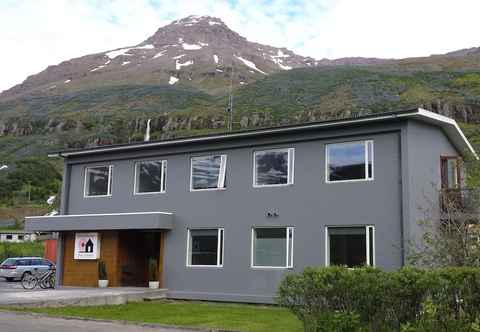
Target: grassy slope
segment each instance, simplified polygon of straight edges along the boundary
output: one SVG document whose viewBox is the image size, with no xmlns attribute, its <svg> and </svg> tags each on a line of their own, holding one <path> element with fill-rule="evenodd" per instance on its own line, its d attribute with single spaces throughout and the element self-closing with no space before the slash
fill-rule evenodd
<svg viewBox="0 0 480 332">
<path fill-rule="evenodd" d="M 246 305 L 238 304 L 222 304 L 199 302 L 167 301 L 163 302 L 135 303 L 113 306 L 85 307 L 41 308 L 24 309 L 22 310 L 61 316 L 71 316 L 101 319 L 154 323 L 188 327 L 225 329 L 237 331 L 254 332 L 285 331 L 294 332 L 303 330 L 300 321 L 291 313 L 285 309 L 271 306 Z"/>
</svg>

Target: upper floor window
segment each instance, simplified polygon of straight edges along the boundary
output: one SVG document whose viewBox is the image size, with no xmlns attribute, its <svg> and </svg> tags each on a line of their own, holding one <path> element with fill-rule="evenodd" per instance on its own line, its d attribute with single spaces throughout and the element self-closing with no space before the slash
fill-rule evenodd
<svg viewBox="0 0 480 332">
<path fill-rule="evenodd" d="M 85 179 L 84 196 L 89 197 L 110 196 L 112 192 L 111 190 L 112 182 L 112 177 L 113 165 L 105 166 L 87 167 L 85 170 Z"/>
<path fill-rule="evenodd" d="M 165 192 L 166 186 L 166 173 L 167 161 L 143 161 L 135 163 L 135 194 L 161 193 Z"/>
<path fill-rule="evenodd" d="M 370 140 L 366 141 L 361 141 L 327 144 L 326 149 L 326 176 L 327 182 L 357 181 L 362 180 L 373 180 L 373 141 Z"/>
<path fill-rule="evenodd" d="M 191 160 L 191 176 L 190 187 L 191 191 L 202 190 L 213 190 L 225 188 L 225 175 L 227 155 L 212 155 L 210 156 L 193 157 Z"/>
<path fill-rule="evenodd" d="M 256 151 L 254 154 L 254 187 L 279 186 L 293 184 L 294 164 L 294 150 L 292 147 L 287 149 L 280 149 L 260 151 Z"/>
<path fill-rule="evenodd" d="M 455 157 L 441 157 L 441 181 L 442 189 L 455 189 L 459 188 L 460 184 L 460 163 L 458 157 L 454 156 Z"/>
</svg>

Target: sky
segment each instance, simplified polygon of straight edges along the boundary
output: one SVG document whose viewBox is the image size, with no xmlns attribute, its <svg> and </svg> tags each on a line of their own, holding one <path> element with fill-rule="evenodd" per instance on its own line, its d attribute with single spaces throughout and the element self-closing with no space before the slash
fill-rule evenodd
<svg viewBox="0 0 480 332">
<path fill-rule="evenodd" d="M 387 58 L 401 58 L 443 53 L 460 49 L 480 46 L 478 18 L 480 11 L 480 0 L 267 0 L 49 0 L 0 0 L 0 91 L 22 82 L 28 76 L 42 71 L 49 65 L 53 65 L 72 58 L 140 43 L 162 26 L 174 20 L 191 15 L 208 15 L 221 18 L 229 27 L 252 41 L 279 47 L 286 47 L 301 55 L 319 59 L 357 56 Z"/>
</svg>

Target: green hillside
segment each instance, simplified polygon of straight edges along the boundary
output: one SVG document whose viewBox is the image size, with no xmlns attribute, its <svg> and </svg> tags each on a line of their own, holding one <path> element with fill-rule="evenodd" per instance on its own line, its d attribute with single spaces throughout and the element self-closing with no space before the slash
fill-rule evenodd
<svg viewBox="0 0 480 332">
<path fill-rule="evenodd" d="M 459 57 L 437 56 L 426 58 L 400 60 L 388 64 L 367 66 L 330 66 L 315 68 L 300 68 L 273 74 L 249 84 L 237 86 L 234 91 L 235 130 L 284 124 L 306 122 L 362 114 L 395 110 L 421 106 L 455 118 L 460 122 L 473 143 L 480 144 L 480 57 L 476 55 Z M 44 156 L 49 149 L 80 147 L 143 140 L 147 119 L 151 119 L 152 139 L 160 139 L 222 131 L 225 127 L 225 107 L 229 96 L 209 94 L 194 86 L 182 85 L 173 86 L 126 84 L 70 92 L 60 95 L 27 95 L 17 99 L 0 101 L 0 163 L 9 163 L 33 156 Z"/>
</svg>

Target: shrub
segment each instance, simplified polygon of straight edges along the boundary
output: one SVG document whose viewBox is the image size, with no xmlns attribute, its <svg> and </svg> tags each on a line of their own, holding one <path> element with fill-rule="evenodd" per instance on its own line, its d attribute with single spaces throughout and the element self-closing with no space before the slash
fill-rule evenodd
<svg viewBox="0 0 480 332">
<path fill-rule="evenodd" d="M 480 268 L 447 268 L 425 271 L 408 267 L 392 272 L 385 272 L 371 268 L 350 269 L 343 267 L 329 267 L 327 268 L 306 268 L 303 273 L 286 275 L 280 285 L 278 292 L 278 303 L 290 309 L 303 323 L 305 331 L 397 331 L 408 332 L 463 331 L 468 332 L 480 331 Z"/>
</svg>

